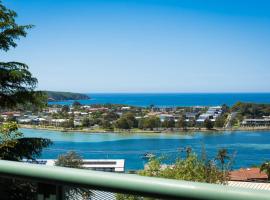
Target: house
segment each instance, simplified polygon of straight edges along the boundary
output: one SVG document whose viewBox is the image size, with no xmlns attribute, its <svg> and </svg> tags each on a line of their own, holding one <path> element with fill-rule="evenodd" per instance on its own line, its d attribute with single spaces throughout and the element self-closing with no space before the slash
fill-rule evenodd
<svg viewBox="0 0 270 200">
<path fill-rule="evenodd" d="M 75 118 L 74 121 L 74 126 L 82 126 L 82 120 L 79 118 Z"/>
<path fill-rule="evenodd" d="M 198 123 L 205 123 L 203 122 L 207 119 L 209 119 L 213 116 L 209 114 L 201 114 L 197 120 L 195 121 Z"/>
<path fill-rule="evenodd" d="M 243 126 L 270 126 L 270 120 L 269 118 L 265 118 L 263 119 L 244 119 L 241 124 Z"/>
<path fill-rule="evenodd" d="M 63 123 L 69 120 L 67 119 L 51 119 L 50 124 L 55 126 L 59 126 Z"/>
<path fill-rule="evenodd" d="M 220 106 L 217 106 L 213 107 L 209 107 L 206 113 L 201 114 L 197 120 L 195 121 L 198 123 L 203 123 L 206 119 L 210 119 L 213 122 L 215 122 L 217 118 L 221 115 L 223 111 L 222 112 L 222 107 Z"/>
<path fill-rule="evenodd" d="M 130 110 L 132 108 L 127 106 L 125 107 L 121 107 L 121 110 Z"/>
<path fill-rule="evenodd" d="M 48 113 L 52 113 L 50 114 L 54 113 L 57 113 L 61 111 L 61 108 L 55 107 L 49 107 L 48 109 Z"/>
<path fill-rule="evenodd" d="M 175 119 L 174 115 L 170 114 L 160 114 L 159 117 L 161 122 L 164 122 L 166 120 L 175 120 Z"/>
<path fill-rule="evenodd" d="M 185 118 L 188 120 L 196 119 L 198 114 L 197 112 L 186 112 L 185 114 Z"/>
<path fill-rule="evenodd" d="M 266 173 L 260 171 L 260 168 L 249 168 L 245 169 L 241 168 L 241 169 L 233 171 L 232 171 L 229 173 L 229 177 L 230 181 L 235 181 L 252 182 L 264 182 L 268 180 L 268 177 Z"/>
</svg>

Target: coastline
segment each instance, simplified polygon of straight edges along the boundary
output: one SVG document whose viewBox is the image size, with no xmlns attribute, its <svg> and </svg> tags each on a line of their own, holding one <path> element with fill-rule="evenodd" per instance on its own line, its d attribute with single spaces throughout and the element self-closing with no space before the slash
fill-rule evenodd
<svg viewBox="0 0 270 200">
<path fill-rule="evenodd" d="M 174 130 L 176 129 L 153 130 L 131 129 L 129 130 L 107 130 L 99 128 L 100 129 L 92 129 L 88 128 L 78 129 L 68 129 L 60 127 L 44 126 L 31 125 L 27 125 L 19 124 L 19 128 L 29 129 L 46 130 L 64 132 L 70 132 L 91 133 L 117 133 L 121 134 L 126 133 L 124 134 L 136 133 L 149 134 L 154 133 L 152 134 L 165 133 L 171 134 L 174 133 L 184 133 L 189 134 L 187 133 L 202 132 L 214 132 L 235 131 L 270 131 L 270 127 L 247 127 L 227 128 L 216 128 L 212 129 L 200 128 L 193 127 L 195 128 L 181 129 Z"/>
</svg>

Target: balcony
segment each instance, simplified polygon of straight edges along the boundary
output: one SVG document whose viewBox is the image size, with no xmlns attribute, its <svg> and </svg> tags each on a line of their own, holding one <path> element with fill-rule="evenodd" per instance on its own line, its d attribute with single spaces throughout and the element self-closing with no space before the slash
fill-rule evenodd
<svg viewBox="0 0 270 200">
<path fill-rule="evenodd" d="M 93 171 L 91 170 L 73 169 L 50 166 L 45 166 L 7 161 L 0 161 L 0 174 L 1 178 L 14 180 L 15 179 L 33 182 L 37 185 L 37 189 L 35 192 L 36 199 L 41 200 L 54 200 L 67 199 L 63 193 L 67 192 L 67 188 L 83 188 L 91 191 L 89 197 L 83 197 L 74 192 L 73 199 L 116 199 L 117 194 L 130 194 L 142 197 L 153 197 L 153 199 L 180 199 L 223 200 L 233 199 L 254 200 L 264 200 L 269 199 L 270 193 L 266 191 L 253 190 L 219 185 L 211 184 L 190 182 L 149 177 L 144 177 L 136 175 L 114 173 Z"/>
</svg>

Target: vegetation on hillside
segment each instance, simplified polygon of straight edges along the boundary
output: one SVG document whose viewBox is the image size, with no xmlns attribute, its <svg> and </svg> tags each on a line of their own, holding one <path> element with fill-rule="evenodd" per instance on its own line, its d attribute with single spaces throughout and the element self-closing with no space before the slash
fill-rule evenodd
<svg viewBox="0 0 270 200">
<path fill-rule="evenodd" d="M 153 177 L 157 177 L 173 179 L 191 181 L 208 183 L 227 184 L 229 172 L 233 160 L 232 157 L 228 154 L 226 149 L 219 150 L 215 158 L 208 160 L 204 150 L 201 158 L 194 153 L 192 153 L 192 148 L 186 148 L 186 156 L 183 158 L 178 158 L 173 165 L 166 166 L 162 166 L 161 159 L 154 158 L 149 161 L 145 169 L 139 172 L 139 175 Z M 118 194 L 116 200 L 149 200 L 153 198 L 147 198 L 131 195 L 122 194 Z"/>
<path fill-rule="evenodd" d="M 240 115 L 246 118 L 261 118 L 264 116 L 269 116 L 270 114 L 270 104 L 262 104 L 248 103 L 238 102 L 231 108 L 232 112 L 236 112 Z"/>
<path fill-rule="evenodd" d="M 91 98 L 88 95 L 79 93 L 65 92 L 49 91 L 43 91 L 47 94 L 48 100 L 49 101 L 57 101 L 74 100 L 86 100 Z"/>
</svg>

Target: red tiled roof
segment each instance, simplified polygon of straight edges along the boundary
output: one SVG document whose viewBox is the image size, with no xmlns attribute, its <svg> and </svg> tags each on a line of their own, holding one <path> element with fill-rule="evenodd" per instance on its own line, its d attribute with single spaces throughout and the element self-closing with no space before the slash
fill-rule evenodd
<svg viewBox="0 0 270 200">
<path fill-rule="evenodd" d="M 249 168 L 245 169 L 240 169 L 235 171 L 231 171 L 229 174 L 230 180 L 235 181 L 244 181 L 257 180 L 267 180 L 268 178 L 267 174 L 263 172 L 262 171 L 261 173 L 259 168 Z"/>
</svg>

